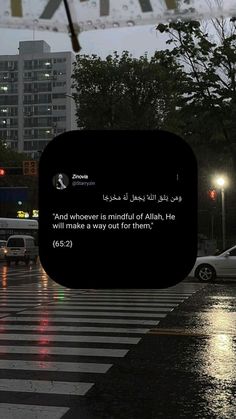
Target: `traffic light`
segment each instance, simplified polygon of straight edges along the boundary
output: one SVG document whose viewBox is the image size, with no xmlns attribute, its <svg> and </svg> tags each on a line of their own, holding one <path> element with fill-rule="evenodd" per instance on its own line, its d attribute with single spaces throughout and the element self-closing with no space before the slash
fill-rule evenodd
<svg viewBox="0 0 236 419">
<path fill-rule="evenodd" d="M 22 168 L 20 167 L 1 167 L 0 170 L 0 176 L 17 175 L 22 175 Z"/>
<path fill-rule="evenodd" d="M 217 191 L 214 189 L 212 189 L 208 191 L 208 195 L 211 201 L 216 201 L 217 197 Z"/>
</svg>

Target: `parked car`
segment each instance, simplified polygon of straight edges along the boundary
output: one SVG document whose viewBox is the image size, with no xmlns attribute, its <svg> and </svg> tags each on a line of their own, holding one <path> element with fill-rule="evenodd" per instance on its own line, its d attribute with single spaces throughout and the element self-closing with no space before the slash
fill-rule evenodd
<svg viewBox="0 0 236 419">
<path fill-rule="evenodd" d="M 0 260 L 5 260 L 6 248 L 7 241 L 3 240 L 0 240 Z"/>
<path fill-rule="evenodd" d="M 236 246 L 234 246 L 226 250 L 225 250 L 219 254 L 212 256 L 208 256 L 198 257 L 192 270 L 188 276 L 194 276 L 202 282 L 210 282 L 214 281 L 218 277 L 236 277 Z"/>
<path fill-rule="evenodd" d="M 26 235 L 13 235 L 8 238 L 6 249 L 6 253 L 5 257 L 8 265 L 14 260 L 16 264 L 20 261 L 24 261 L 27 266 L 31 260 L 37 263 L 38 255 L 38 248 L 35 244 L 34 237 Z"/>
</svg>

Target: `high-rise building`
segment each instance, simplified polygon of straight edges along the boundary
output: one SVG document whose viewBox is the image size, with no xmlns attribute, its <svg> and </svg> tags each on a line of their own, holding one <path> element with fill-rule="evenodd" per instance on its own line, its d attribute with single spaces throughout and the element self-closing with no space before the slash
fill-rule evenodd
<svg viewBox="0 0 236 419">
<path fill-rule="evenodd" d="M 0 56 L 0 138 L 5 142 L 7 146 L 20 152 L 24 152 L 32 157 L 36 157 L 53 137 L 65 131 L 76 129 L 75 112 L 75 104 L 72 95 L 71 81 L 72 68 L 72 64 L 75 59 L 74 54 L 70 52 L 51 52 L 50 47 L 45 41 L 38 40 L 36 41 L 24 41 L 19 43 L 19 55 L 6 55 Z"/>
</svg>

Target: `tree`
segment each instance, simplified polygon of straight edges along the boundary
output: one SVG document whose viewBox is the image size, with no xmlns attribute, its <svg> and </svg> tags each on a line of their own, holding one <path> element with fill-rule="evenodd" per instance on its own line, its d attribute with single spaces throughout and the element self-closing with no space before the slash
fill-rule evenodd
<svg viewBox="0 0 236 419">
<path fill-rule="evenodd" d="M 159 24 L 157 28 L 160 32 L 168 36 L 167 44 L 170 48 L 165 55 L 175 58 L 185 75 L 184 79 L 183 96 L 184 100 L 181 107 L 177 111 L 180 123 L 177 128 L 179 133 L 191 144 L 197 156 L 199 168 L 199 223 L 200 229 L 207 221 L 210 227 L 210 217 L 216 217 L 216 224 L 221 226 L 220 202 L 213 208 L 207 197 L 207 191 L 211 185 L 211 175 L 215 172 L 227 172 L 231 182 L 231 189 L 226 194 L 228 229 L 228 236 L 235 240 L 236 227 L 235 222 L 235 214 L 236 202 L 232 189 L 232 185 L 236 179 L 236 123 L 235 119 L 236 103 L 236 36 L 235 19 L 225 19 L 214 19 L 207 23 L 201 23 L 197 21 L 179 21 L 166 24 Z"/>
<path fill-rule="evenodd" d="M 181 81 L 182 71 L 171 56 L 167 58 L 164 52 L 156 52 L 149 62 L 147 56 L 143 56 L 138 59 L 132 57 L 126 50 L 120 57 L 116 52 L 103 60 L 95 55 L 89 56 L 77 56 L 72 77 L 75 90 L 74 97 L 77 107 L 76 111 L 78 126 L 83 129 L 147 129 L 164 128 L 169 124 L 175 125 L 175 109 L 179 104 L 181 97 Z M 169 118 L 172 113 L 173 117 Z"/>
<path fill-rule="evenodd" d="M 202 150 L 210 161 L 210 155 L 215 157 L 216 152 L 222 166 L 231 159 L 232 165 L 236 170 L 236 124 L 235 120 L 236 100 L 236 32 L 234 20 L 214 19 L 208 25 L 195 21 L 181 22 L 172 22 L 167 25 L 159 24 L 157 28 L 160 32 L 170 35 L 167 44 L 173 48 L 166 54 L 178 62 L 185 74 L 186 80 L 184 91 L 184 104 L 179 111 L 179 116 L 182 123 L 179 129 L 184 137 L 193 145 L 200 155 Z"/>
<path fill-rule="evenodd" d="M 25 161 L 25 155 L 22 153 L 18 153 L 18 152 L 6 147 L 3 140 L 0 140 L 0 164 L 7 164 L 8 168 L 10 166 L 16 166 L 20 164 L 24 159 Z"/>
</svg>

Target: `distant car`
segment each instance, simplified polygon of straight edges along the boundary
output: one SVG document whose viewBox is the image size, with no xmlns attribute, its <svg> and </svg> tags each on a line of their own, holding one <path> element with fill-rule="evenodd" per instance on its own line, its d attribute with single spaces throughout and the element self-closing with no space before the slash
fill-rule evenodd
<svg viewBox="0 0 236 419">
<path fill-rule="evenodd" d="M 236 277 L 236 245 L 214 256 L 208 256 L 198 257 L 192 270 L 189 275 L 190 276 L 198 278 L 202 282 L 212 282 L 218 277 Z"/>
<path fill-rule="evenodd" d="M 6 253 L 5 258 L 8 265 L 14 260 L 16 264 L 20 261 L 24 261 L 27 266 L 31 259 L 37 264 L 38 256 L 38 248 L 35 244 L 34 237 L 26 235 L 13 235 L 8 238 L 6 249 Z"/>
<path fill-rule="evenodd" d="M 3 240 L 0 240 L 0 260 L 5 260 L 6 248 L 7 241 Z"/>
</svg>

